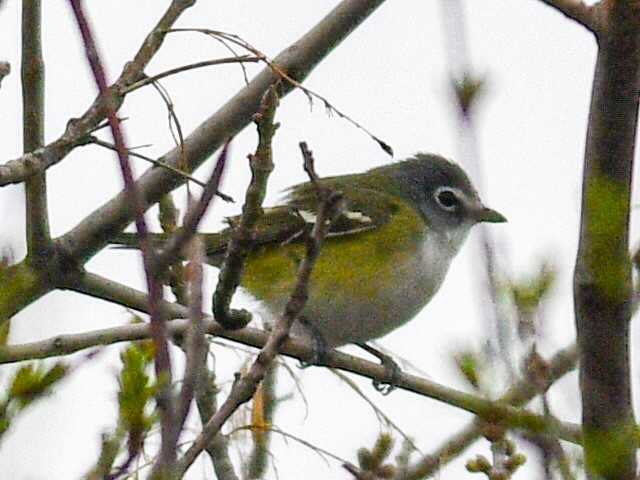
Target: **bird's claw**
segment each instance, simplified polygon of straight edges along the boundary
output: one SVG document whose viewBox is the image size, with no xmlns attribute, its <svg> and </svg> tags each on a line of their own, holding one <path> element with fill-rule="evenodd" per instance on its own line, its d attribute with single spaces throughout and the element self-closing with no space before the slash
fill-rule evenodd
<svg viewBox="0 0 640 480">
<path fill-rule="evenodd" d="M 384 395 L 387 395 L 395 389 L 401 373 L 402 373 L 401 369 L 395 360 L 389 355 L 385 354 L 365 343 L 357 343 L 358 346 L 379 359 L 382 365 L 385 369 L 387 379 L 384 381 L 380 381 L 376 379 L 373 380 L 373 385 L 376 390 Z"/>
</svg>

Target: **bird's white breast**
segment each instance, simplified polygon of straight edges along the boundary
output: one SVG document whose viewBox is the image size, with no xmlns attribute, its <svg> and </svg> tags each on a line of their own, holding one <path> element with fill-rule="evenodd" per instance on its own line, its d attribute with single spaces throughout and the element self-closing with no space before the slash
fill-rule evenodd
<svg viewBox="0 0 640 480">
<path fill-rule="evenodd" d="M 446 234 L 432 231 L 423 239 L 421 247 L 410 255 L 399 255 L 403 260 L 398 262 L 393 271 L 366 280 L 378 286 L 375 295 L 364 298 L 357 297 L 359 292 L 339 292 L 340 285 L 336 285 L 336 293 L 330 302 L 314 302 L 312 294 L 304 310 L 305 316 L 321 334 L 325 343 L 329 346 L 337 346 L 349 343 L 365 342 L 382 336 L 409 321 L 425 306 L 441 286 L 451 262 L 457 253 L 468 232 L 468 228 L 459 228 Z M 308 329 L 298 323 L 293 330 L 294 335 L 309 335 Z M 345 265 L 345 268 L 357 269 L 357 265 Z"/>
</svg>

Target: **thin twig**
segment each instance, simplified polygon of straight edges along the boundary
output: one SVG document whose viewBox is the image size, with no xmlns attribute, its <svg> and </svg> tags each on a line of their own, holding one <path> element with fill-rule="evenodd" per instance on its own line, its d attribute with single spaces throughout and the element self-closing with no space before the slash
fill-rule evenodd
<svg viewBox="0 0 640 480">
<path fill-rule="evenodd" d="M 202 365 L 206 365 L 205 361 L 207 351 L 205 337 L 205 330 L 202 304 L 203 270 L 203 264 L 205 260 L 203 243 L 201 238 L 193 237 L 189 245 L 189 263 L 187 267 L 187 274 L 189 301 L 189 326 L 186 337 L 185 346 L 186 363 L 183 380 L 176 409 L 176 420 L 179 424 L 180 430 L 185 421 L 197 387 L 197 383 Z"/>
<path fill-rule="evenodd" d="M 180 148 L 183 161 L 178 166 L 179 168 L 184 169 L 188 168 L 188 163 L 185 159 L 185 155 L 184 136 L 182 127 L 178 117 L 175 111 L 175 108 L 168 91 L 164 88 L 160 82 L 154 82 L 152 85 L 160 96 L 167 109 L 167 114 L 169 125 L 169 130 L 176 146 Z"/>
<path fill-rule="evenodd" d="M 300 81 L 292 76 L 279 66 L 277 61 L 270 58 L 246 41 L 237 35 L 215 30 L 195 28 L 174 28 L 169 32 L 198 32 L 203 33 L 216 39 L 221 39 L 235 44 L 245 49 L 253 54 L 258 60 L 262 61 L 285 81 L 301 91 L 306 95 L 311 103 L 314 98 L 322 102 L 326 110 L 345 120 L 364 132 L 380 146 L 388 155 L 393 156 L 393 150 L 391 146 L 375 135 L 371 133 L 368 129 L 346 114 L 338 109 L 323 96 L 302 85 Z"/>
<path fill-rule="evenodd" d="M 156 256 L 154 267 L 158 272 L 164 271 L 176 258 L 180 257 L 182 251 L 186 244 L 194 235 L 213 197 L 216 193 L 221 182 L 226 162 L 228 150 L 228 144 L 226 144 L 219 156 L 213 171 L 199 201 L 191 208 L 187 211 L 182 228 L 177 231 L 164 251 Z"/>
<path fill-rule="evenodd" d="M 121 94 L 127 94 L 150 84 L 154 83 L 163 78 L 180 73 L 195 69 L 216 65 L 236 63 L 256 63 L 260 61 L 260 58 L 249 55 L 244 55 L 242 56 L 225 58 L 198 62 L 171 69 L 141 80 L 121 90 Z"/>
<path fill-rule="evenodd" d="M 137 153 L 130 148 L 127 154 L 131 157 L 135 157 L 146 161 L 161 168 L 164 168 L 181 177 L 202 187 L 206 187 L 206 183 L 201 181 L 185 172 L 166 164 L 159 160 Z M 91 137 L 90 143 L 115 151 L 116 147 L 112 143 L 106 142 L 95 137 Z"/>
<path fill-rule="evenodd" d="M 411 437 L 395 422 L 375 404 L 357 384 L 352 379 L 345 375 L 340 371 L 335 369 L 331 369 L 332 373 L 337 376 L 340 380 L 346 384 L 359 396 L 366 402 L 373 411 L 380 422 L 389 427 L 397 432 L 413 451 L 420 453 L 422 453 Z"/>
<path fill-rule="evenodd" d="M 345 459 L 329 451 L 311 443 L 304 439 L 281 430 L 273 426 L 265 427 L 265 429 L 271 432 L 280 435 L 286 439 L 292 440 L 308 448 L 315 453 L 329 465 L 329 463 L 325 457 L 328 457 L 342 464 L 347 462 Z M 248 429 L 253 429 L 254 425 L 246 425 L 233 430 L 228 434 L 230 435 L 236 432 Z"/>
</svg>

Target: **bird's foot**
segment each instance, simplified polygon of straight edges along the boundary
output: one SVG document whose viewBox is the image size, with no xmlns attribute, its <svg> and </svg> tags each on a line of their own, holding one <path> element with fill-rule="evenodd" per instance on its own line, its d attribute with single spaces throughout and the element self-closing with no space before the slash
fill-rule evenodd
<svg viewBox="0 0 640 480">
<path fill-rule="evenodd" d="M 310 366 L 314 366 L 319 364 L 325 356 L 328 350 L 328 346 L 320 331 L 312 324 L 307 321 L 304 318 L 298 319 L 304 327 L 313 345 L 313 351 L 311 357 L 307 360 L 299 360 L 299 368 L 306 368 Z"/>
<path fill-rule="evenodd" d="M 387 395 L 395 389 L 401 373 L 402 373 L 401 369 L 395 360 L 390 356 L 376 349 L 365 343 L 357 343 L 356 345 L 379 359 L 386 372 L 387 379 L 380 381 L 378 379 L 374 379 L 372 383 L 375 389 L 384 395 Z"/>
</svg>

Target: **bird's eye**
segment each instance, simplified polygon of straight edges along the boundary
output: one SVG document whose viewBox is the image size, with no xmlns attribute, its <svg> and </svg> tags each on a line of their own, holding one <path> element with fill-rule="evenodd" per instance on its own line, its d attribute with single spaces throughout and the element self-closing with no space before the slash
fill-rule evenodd
<svg viewBox="0 0 640 480">
<path fill-rule="evenodd" d="M 443 188 L 436 191 L 435 198 L 439 205 L 443 207 L 446 211 L 454 211 L 458 209 L 461 203 L 461 201 L 453 190 L 448 188 Z"/>
</svg>

